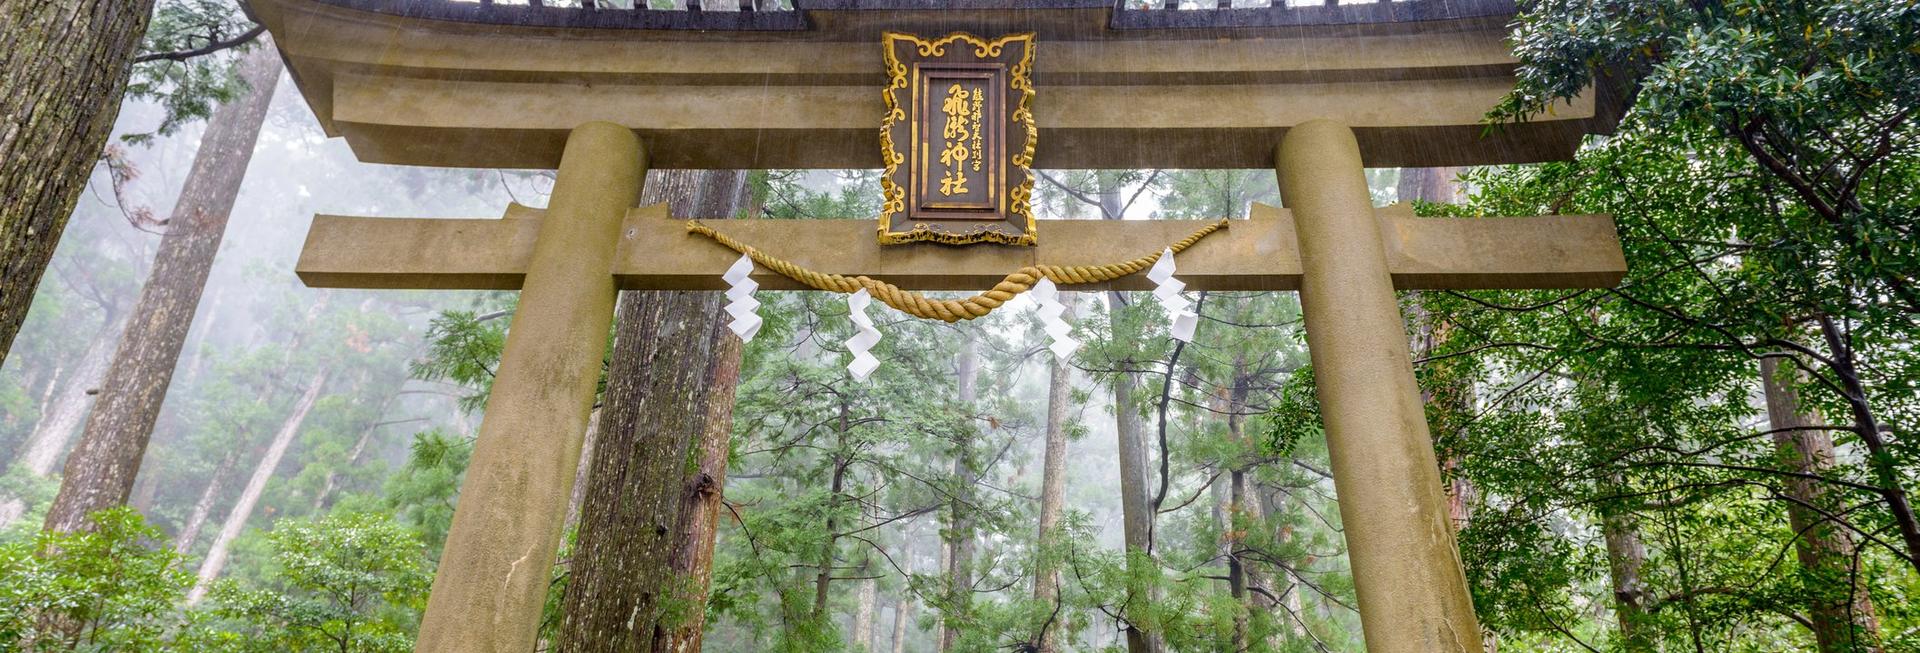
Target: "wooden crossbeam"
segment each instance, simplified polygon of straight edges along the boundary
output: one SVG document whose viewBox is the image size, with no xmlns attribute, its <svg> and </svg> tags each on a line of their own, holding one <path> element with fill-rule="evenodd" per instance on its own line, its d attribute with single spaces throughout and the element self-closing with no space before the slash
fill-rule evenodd
<svg viewBox="0 0 1920 653">
<path fill-rule="evenodd" d="M 978 291 L 991 287 L 1014 269 L 1038 263 L 1068 265 L 1113 263 L 1156 252 L 1193 231 L 1201 222 L 1174 220 L 1131 221 L 1041 220 L 1039 246 L 1028 248 L 988 246 L 955 247 L 932 244 L 878 246 L 874 220 L 711 220 L 714 228 L 771 254 L 821 272 L 868 276 L 914 290 Z M 1611 218 L 1602 215 L 1513 218 L 1417 218 L 1398 205 L 1378 211 L 1395 286 L 1400 289 L 1577 288 L 1613 286 L 1627 269 Z M 311 287 L 402 289 L 518 289 L 529 265 L 542 211 L 514 205 L 502 219 L 407 219 L 316 216 L 295 271 Z M 1302 271 L 1290 212 L 1257 203 L 1249 220 L 1238 220 L 1178 255 L 1178 276 L 1192 290 L 1298 290 Z M 684 221 L 668 218 L 664 204 L 630 210 L 612 272 L 622 289 L 723 290 L 722 273 L 740 256 L 706 238 L 686 233 Z M 753 275 L 765 290 L 801 289 L 798 284 L 760 267 Z M 1140 274 L 1111 282 L 1074 288 L 1150 289 L 1153 285 Z"/>
</svg>

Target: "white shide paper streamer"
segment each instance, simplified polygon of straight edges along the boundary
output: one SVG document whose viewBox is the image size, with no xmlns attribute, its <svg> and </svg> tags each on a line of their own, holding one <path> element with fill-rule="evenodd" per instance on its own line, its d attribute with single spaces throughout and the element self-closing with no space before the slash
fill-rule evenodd
<svg viewBox="0 0 1920 653">
<path fill-rule="evenodd" d="M 848 297 L 850 316 L 857 329 L 857 333 L 847 340 L 846 344 L 853 357 L 847 368 L 856 381 L 865 381 L 879 365 L 879 360 L 869 353 L 870 349 L 881 340 L 881 335 L 865 311 L 871 303 L 871 297 L 866 289 L 862 288 Z"/>
<path fill-rule="evenodd" d="M 1068 359 L 1082 344 L 1070 336 L 1073 327 L 1062 318 L 1068 308 L 1059 301 L 1059 292 L 1055 283 L 1043 277 L 1031 288 L 1030 292 L 1037 303 L 1039 315 L 1045 331 L 1053 339 L 1050 348 L 1058 359 Z"/>
<path fill-rule="evenodd" d="M 1186 285 L 1173 276 L 1176 270 L 1173 251 L 1168 247 L 1146 275 L 1151 280 L 1158 284 L 1153 293 L 1171 317 L 1170 335 L 1176 340 L 1191 342 L 1197 323 L 1198 315 L 1190 310 L 1192 303 L 1180 294 Z"/>
<path fill-rule="evenodd" d="M 728 327 L 744 342 L 750 342 L 763 324 L 763 320 L 758 316 L 756 311 L 760 304 L 753 296 L 759 285 L 749 277 L 755 265 L 750 257 L 743 254 L 739 260 L 729 268 L 723 277 L 730 285 L 725 296 L 731 301 L 724 309 L 733 317 Z"/>
</svg>

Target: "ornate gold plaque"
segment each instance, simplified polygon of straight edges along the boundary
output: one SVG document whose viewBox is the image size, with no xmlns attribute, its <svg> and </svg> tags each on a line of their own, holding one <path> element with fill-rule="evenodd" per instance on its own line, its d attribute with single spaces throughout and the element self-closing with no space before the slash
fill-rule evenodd
<svg viewBox="0 0 1920 653">
<path fill-rule="evenodd" d="M 883 94 L 887 113 L 881 129 L 884 204 L 879 222 L 879 241 L 883 244 L 929 241 L 950 244 L 986 242 L 1030 246 L 1037 241 L 1030 202 L 1033 180 L 1030 169 L 1038 132 L 1031 109 L 1032 97 L 1033 33 L 1014 34 L 989 41 L 960 32 L 929 41 L 912 35 L 889 32 L 882 37 L 890 82 Z"/>
</svg>

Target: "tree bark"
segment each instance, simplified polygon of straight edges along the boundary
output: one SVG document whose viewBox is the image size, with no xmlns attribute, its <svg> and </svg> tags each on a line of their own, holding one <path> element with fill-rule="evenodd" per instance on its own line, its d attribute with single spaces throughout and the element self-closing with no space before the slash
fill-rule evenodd
<svg viewBox="0 0 1920 653">
<path fill-rule="evenodd" d="M 216 110 L 203 136 L 190 173 L 163 235 L 149 278 L 143 288 L 76 450 L 68 459 L 61 488 L 46 518 L 47 530 L 65 532 L 85 528 L 88 513 L 125 503 L 131 490 L 224 231 L 282 68 L 276 49 L 264 43 L 243 57 L 238 70 L 249 89 Z"/>
<path fill-rule="evenodd" d="M 716 292 L 624 292 L 616 328 L 616 342 L 587 491 L 578 524 L 558 648 L 570 651 L 650 651 L 656 623 L 662 620 L 674 579 L 666 568 L 678 508 L 680 484 L 693 438 L 704 431 L 705 386 L 711 329 L 719 306 Z"/>
<path fill-rule="evenodd" d="M 957 644 L 963 627 L 970 618 L 973 587 L 972 569 L 975 544 L 972 511 L 972 488 L 976 480 L 970 439 L 964 439 L 955 446 L 952 469 L 957 482 L 950 504 L 950 526 L 948 530 L 947 609 L 944 616 L 939 651 L 952 651 Z M 971 426 L 974 403 L 977 398 L 977 338 L 969 331 L 966 342 L 956 362 L 956 372 L 958 379 L 958 397 Z"/>
<path fill-rule="evenodd" d="M 1042 484 L 1036 537 L 1038 562 L 1033 585 L 1033 595 L 1038 602 L 1057 606 L 1060 578 L 1059 562 L 1055 557 L 1060 540 L 1059 525 L 1064 509 L 1067 440 L 1072 383 L 1070 362 L 1055 358 L 1050 361 Z M 1037 653 L 1052 653 L 1056 647 L 1055 620 L 1048 619 L 1035 640 Z M 1063 319 L 1072 320 L 1071 309 L 1075 304 L 1075 293 L 1063 292 L 1058 300 L 1070 309 Z"/>
<path fill-rule="evenodd" d="M 672 572 L 685 580 L 683 604 L 702 607 L 706 605 L 712 577 L 712 565 L 729 456 L 736 392 L 740 374 L 743 343 L 719 322 L 714 329 L 714 362 L 710 370 L 705 429 L 695 447 L 699 467 L 684 481 L 674 544 L 669 562 Z M 702 647 L 705 609 L 692 610 L 679 624 L 665 625 L 658 629 L 654 649 L 662 653 L 698 653 Z"/>
<path fill-rule="evenodd" d="M 651 651 L 661 629 L 671 629 L 686 616 L 665 614 L 678 579 L 669 565 L 692 443 L 708 429 L 709 376 L 714 354 L 714 331 L 723 319 L 718 292 L 628 291 L 621 295 L 613 350 L 585 498 L 581 511 L 557 641 L 560 651 Z M 745 176 L 736 172 L 661 171 L 647 182 L 641 204 L 667 199 L 675 215 L 730 215 L 739 209 Z"/>
<path fill-rule="evenodd" d="M 1230 496 L 1223 530 L 1229 571 L 1229 591 L 1239 609 L 1233 618 L 1232 650 L 1238 653 L 1250 650 L 1250 615 L 1255 606 L 1248 590 L 1251 580 L 1248 565 L 1242 557 L 1246 527 L 1252 520 L 1247 508 L 1249 504 L 1257 504 L 1250 491 L 1248 475 L 1250 464 L 1236 459 L 1229 474 Z M 1244 414 L 1250 392 L 1247 363 L 1244 354 L 1234 359 L 1227 406 L 1227 424 L 1230 437 L 1242 451 L 1250 453 L 1254 450 L 1250 440 L 1244 433 Z"/>
<path fill-rule="evenodd" d="M 133 57 L 147 29 L 152 11 L 152 0 L 81 0 L 74 2 L 8 2 L 0 5 L 0 163 L 0 249 L 0 364 L 4 361 L 29 307 L 35 291 L 116 120 Z"/>
<path fill-rule="evenodd" d="M 1120 372 L 1113 377 L 1112 390 L 1115 413 L 1120 485 L 1123 519 L 1123 540 L 1128 556 L 1129 578 L 1139 577 L 1135 556 L 1147 556 L 1152 521 L 1147 495 L 1145 427 L 1141 416 L 1135 408 L 1139 382 L 1136 373 Z M 1153 653 L 1152 640 L 1138 625 L 1129 620 L 1125 626 L 1129 653 Z M 1123 607 L 1123 613 L 1135 605 L 1147 603 L 1151 597 L 1139 596 L 1146 588 L 1130 587 L 1129 603 Z M 1114 313 L 1121 309 L 1125 300 L 1118 291 L 1108 291 Z"/>
<path fill-rule="evenodd" d="M 316 402 L 327 381 L 330 370 L 322 366 L 309 381 L 304 392 L 298 400 L 271 442 L 236 503 L 230 511 L 198 572 L 196 583 L 187 595 L 186 603 L 189 607 L 199 604 L 223 569 L 229 554 L 231 545 L 244 529 L 264 489 Z"/>
<path fill-rule="evenodd" d="M 595 407 L 590 411 L 582 445 L 582 457 L 576 468 L 574 483 L 569 498 L 567 515 L 563 523 L 563 531 L 572 531 L 577 527 L 589 482 L 594 450 L 600 427 L 601 408 Z M 570 564 L 565 561 L 559 564 Z"/>
<path fill-rule="evenodd" d="M 873 627 L 875 607 L 877 595 L 877 580 L 870 578 L 859 580 L 859 588 L 855 614 L 850 632 L 850 649 L 858 653 L 870 653 L 874 631 Z"/>
<path fill-rule="evenodd" d="M 903 653 L 905 649 L 907 629 L 911 620 L 911 614 L 914 608 L 914 600 L 909 597 L 896 603 L 890 653 Z"/>
<path fill-rule="evenodd" d="M 815 592 L 810 619 L 824 630 L 829 599 L 829 590 L 836 559 L 838 525 L 835 514 L 842 500 L 850 459 L 847 455 L 846 439 L 849 427 L 848 398 L 842 394 L 834 447 L 830 454 L 832 467 L 828 498 L 828 515 L 825 522 L 825 534 L 818 559 L 815 580 Z"/>
<path fill-rule="evenodd" d="M 1651 607 L 1642 574 L 1646 559 L 1646 550 L 1639 533 L 1637 517 L 1631 512 L 1616 506 L 1602 505 L 1602 530 L 1607 556 L 1616 617 L 1620 630 L 1621 649 L 1629 653 L 1650 653 L 1657 650 L 1650 615 Z M 1622 485 L 1617 475 L 1612 482 L 1617 489 Z"/>
<path fill-rule="evenodd" d="M 1128 556 L 1129 578 L 1141 577 L 1134 556 L 1151 556 L 1150 543 L 1154 517 L 1148 504 L 1146 429 L 1138 412 L 1134 410 L 1135 395 L 1140 390 L 1138 374 L 1130 371 L 1117 372 L 1112 383 L 1118 445 L 1119 471 L 1123 519 L 1123 541 Z M 1095 174 L 1097 202 L 1103 220 L 1123 220 L 1127 204 L 1122 198 L 1122 186 L 1118 177 L 1112 174 Z M 1148 588 L 1130 587 L 1129 603 L 1122 606 L 1122 614 L 1130 619 L 1126 624 L 1126 638 L 1129 653 L 1158 653 L 1157 639 L 1138 626 L 1126 612 L 1136 605 L 1151 602 L 1151 596 L 1141 596 Z M 1117 316 L 1126 302 L 1122 292 L 1108 291 L 1109 316 Z M 1138 333 L 1121 333 L 1117 326 L 1112 338 L 1130 345 Z M 1134 361 L 1121 361 L 1121 366 L 1132 367 Z"/>
<path fill-rule="evenodd" d="M 1459 175 L 1462 169 L 1458 167 L 1432 167 L 1430 168 L 1407 168 L 1401 169 L 1396 189 L 1399 201 L 1403 203 L 1410 203 L 1415 201 L 1446 204 L 1456 202 L 1459 196 L 1453 180 Z"/>
<path fill-rule="evenodd" d="M 1801 377 L 1794 368 L 1780 368 L 1777 358 L 1764 358 L 1761 363 L 1764 396 L 1775 445 L 1786 471 L 1800 476 L 1786 479 L 1786 492 L 1792 500 L 1787 509 L 1789 524 L 1796 536 L 1796 553 L 1809 589 L 1804 595 L 1820 653 L 1880 651 L 1878 622 L 1874 604 L 1858 578 L 1858 570 L 1854 568 L 1856 544 L 1849 530 L 1823 517 L 1819 511 L 1837 512 L 1839 508 L 1826 494 L 1825 484 L 1811 477 L 1829 476 L 1834 465 L 1834 445 L 1825 421 L 1803 407 L 1796 386 Z"/>
</svg>

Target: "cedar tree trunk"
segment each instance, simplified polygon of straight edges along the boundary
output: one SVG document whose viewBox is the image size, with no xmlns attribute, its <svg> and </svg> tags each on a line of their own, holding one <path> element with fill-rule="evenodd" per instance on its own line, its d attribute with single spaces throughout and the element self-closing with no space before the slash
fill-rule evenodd
<svg viewBox="0 0 1920 653">
<path fill-rule="evenodd" d="M 962 626 L 970 620 L 973 585 L 972 569 L 975 545 L 972 490 L 976 477 L 973 468 L 971 439 L 956 443 L 951 470 L 957 482 L 950 503 L 950 527 L 947 531 L 948 562 L 946 608 L 938 651 L 953 651 L 962 635 Z M 977 395 L 977 339 L 968 331 L 966 343 L 956 362 L 959 401 L 970 425 Z"/>
<path fill-rule="evenodd" d="M 1824 483 L 1811 477 L 1829 476 L 1834 465 L 1834 443 L 1824 420 L 1803 408 L 1796 386 L 1801 376 L 1794 367 L 1780 368 L 1778 358 L 1764 358 L 1761 364 L 1765 396 L 1774 442 L 1787 471 L 1797 475 L 1784 480 L 1791 501 L 1787 509 L 1789 523 L 1794 532 L 1797 557 L 1810 591 L 1803 593 L 1820 653 L 1880 651 L 1877 619 L 1874 604 L 1859 581 L 1855 553 L 1856 544 L 1849 529 L 1822 516 L 1821 511 L 1837 512 L 1839 507 L 1826 496 Z"/>
<path fill-rule="evenodd" d="M 1650 653 L 1656 650 L 1653 630 L 1657 625 L 1650 620 L 1650 600 L 1642 574 L 1648 552 L 1639 534 L 1637 516 L 1623 507 L 1603 504 L 1601 510 L 1603 535 L 1609 568 L 1614 610 L 1620 629 L 1621 650 L 1627 653 Z M 1621 481 L 1617 476 L 1612 480 L 1617 492 L 1621 492 Z"/>
<path fill-rule="evenodd" d="M 1067 438 L 1069 427 L 1069 404 L 1072 390 L 1071 363 L 1055 358 L 1050 362 L 1041 499 L 1038 514 L 1038 563 L 1033 586 L 1033 597 L 1044 604 L 1054 605 L 1059 591 L 1060 575 L 1059 562 L 1056 558 L 1059 536 L 1057 532 L 1064 507 Z M 1036 642 L 1037 653 L 1052 653 L 1055 649 L 1056 636 L 1054 619 L 1048 619 L 1043 625 Z M 1072 320 L 1071 307 L 1075 305 L 1074 293 L 1064 291 L 1058 299 L 1071 310 L 1062 318 Z"/>
<path fill-rule="evenodd" d="M 690 616 L 665 613 L 682 578 L 669 566 L 693 442 L 707 434 L 715 328 L 725 321 L 719 292 L 628 291 L 621 294 L 613 351 L 576 538 L 556 643 L 561 651 L 651 651 L 660 628 L 673 628 Z M 641 203 L 668 201 L 676 217 L 727 216 L 739 210 L 745 177 L 739 172 L 662 171 L 651 174 Z M 686 605 L 685 612 L 699 612 L 704 606 Z"/>
<path fill-rule="evenodd" d="M 243 57 L 238 72 L 250 88 L 216 110 L 204 134 L 188 178 L 169 221 L 149 277 L 136 304 L 78 445 L 68 459 L 61 488 L 46 517 L 45 528 L 65 533 L 85 527 L 87 514 L 125 503 L 133 485 L 231 211 L 282 68 L 276 49 L 263 42 Z"/>
<path fill-rule="evenodd" d="M 736 391 L 740 375 L 742 344 L 723 324 L 715 323 L 713 364 L 710 369 L 705 430 L 695 446 L 699 467 L 684 480 L 676 536 L 669 563 L 672 572 L 685 580 L 682 605 L 705 606 L 712 578 L 712 564 L 729 456 Z M 654 651 L 662 653 L 699 653 L 702 646 L 705 609 L 690 610 L 681 622 L 670 626 L 663 623 L 657 630 Z"/>
<path fill-rule="evenodd" d="M 4 361 L 67 222 L 115 123 L 130 70 L 130 62 L 146 32 L 152 11 L 152 0 L 79 0 L 51 2 L 19 0 L 0 3 L 0 163 L 0 266 L 0 363 Z"/>
</svg>

